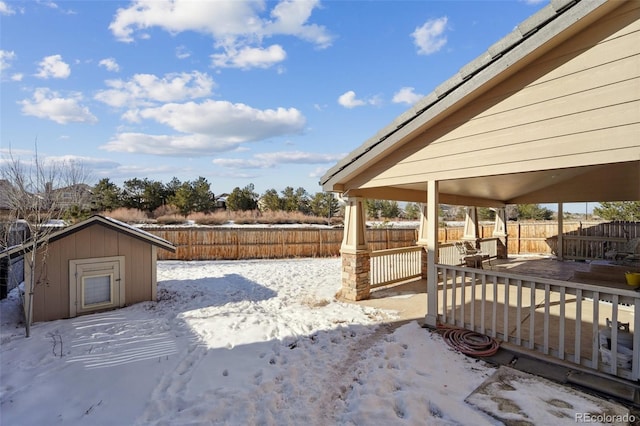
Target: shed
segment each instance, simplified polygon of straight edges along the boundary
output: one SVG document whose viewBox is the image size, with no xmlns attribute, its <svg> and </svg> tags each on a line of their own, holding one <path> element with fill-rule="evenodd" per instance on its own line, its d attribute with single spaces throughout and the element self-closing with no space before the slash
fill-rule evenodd
<svg viewBox="0 0 640 426">
<path fill-rule="evenodd" d="M 34 273 L 36 274 L 33 296 L 25 291 L 24 304 L 28 307 L 29 298 L 33 297 L 31 322 L 46 321 L 74 317 L 78 315 L 119 308 L 139 302 L 156 300 L 157 292 L 156 266 L 158 247 L 175 253 L 175 247 L 171 242 L 111 218 L 95 215 L 86 220 L 44 236 L 37 241 Z M 0 253 L 0 257 L 11 257 L 32 252 L 32 241 Z M 25 262 L 25 282 L 29 282 L 32 271 L 29 262 Z"/>
</svg>

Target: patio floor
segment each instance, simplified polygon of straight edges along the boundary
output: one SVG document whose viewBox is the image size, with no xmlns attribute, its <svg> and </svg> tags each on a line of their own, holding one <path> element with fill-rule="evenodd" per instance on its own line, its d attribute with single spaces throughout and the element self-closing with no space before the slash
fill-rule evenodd
<svg viewBox="0 0 640 426">
<path fill-rule="evenodd" d="M 356 304 L 397 311 L 400 321 L 407 320 L 424 320 L 426 313 L 426 302 L 427 285 L 426 280 L 414 279 L 406 282 L 372 290 L 370 299 L 354 302 Z M 571 280 L 575 272 L 589 272 L 590 263 L 575 261 L 560 261 L 551 256 L 539 256 L 535 255 L 515 256 L 511 255 L 508 259 L 492 259 L 490 265 L 486 260 L 483 266 L 485 270 L 489 270 L 567 281 Z"/>
</svg>

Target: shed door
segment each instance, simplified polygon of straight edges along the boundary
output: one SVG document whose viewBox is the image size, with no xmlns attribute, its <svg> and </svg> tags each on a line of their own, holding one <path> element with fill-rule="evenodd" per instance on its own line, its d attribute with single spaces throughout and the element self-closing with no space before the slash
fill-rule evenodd
<svg viewBox="0 0 640 426">
<path fill-rule="evenodd" d="M 121 307 L 125 305 L 124 256 L 114 257 L 70 260 L 70 316 L 101 310 Z"/>
</svg>

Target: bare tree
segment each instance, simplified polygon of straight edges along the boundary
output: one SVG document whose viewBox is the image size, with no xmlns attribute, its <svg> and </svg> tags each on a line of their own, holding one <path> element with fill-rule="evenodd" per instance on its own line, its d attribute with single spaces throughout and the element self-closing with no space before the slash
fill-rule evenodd
<svg viewBox="0 0 640 426">
<path fill-rule="evenodd" d="M 24 305 L 26 337 L 30 337 L 30 329 L 33 312 L 33 297 L 36 286 L 42 283 L 47 254 L 47 236 L 56 229 L 48 225 L 53 221 L 61 218 L 65 207 L 78 200 L 69 200 L 59 188 L 80 184 L 90 176 L 82 164 L 76 163 L 44 161 L 39 157 L 36 149 L 32 161 L 26 163 L 15 157 L 10 151 L 3 160 L 0 169 L 0 175 L 7 183 L 5 196 L 10 212 L 10 221 L 24 220 L 29 228 L 30 239 L 24 243 L 24 260 L 28 274 L 25 278 L 24 287 L 25 307 Z"/>
</svg>

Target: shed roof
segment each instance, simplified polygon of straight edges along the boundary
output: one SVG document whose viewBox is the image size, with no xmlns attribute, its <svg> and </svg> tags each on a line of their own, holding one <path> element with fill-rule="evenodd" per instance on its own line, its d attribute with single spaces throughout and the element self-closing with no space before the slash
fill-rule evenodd
<svg viewBox="0 0 640 426">
<path fill-rule="evenodd" d="M 486 91 L 522 71 L 540 56 L 585 30 L 625 3 L 617 0 L 552 0 L 550 4 L 523 22 L 511 33 L 499 41 L 395 120 L 340 161 L 321 178 L 320 183 L 326 191 L 340 192 L 372 198 L 411 201 L 424 201 L 425 181 L 436 180 L 440 181 L 439 192 L 445 194 L 440 201 L 449 204 L 499 205 L 506 204 L 564 201 L 615 201 L 640 199 L 640 136 L 618 154 L 609 152 L 596 162 L 567 162 L 567 167 L 558 158 L 553 165 L 540 164 L 538 168 L 524 171 L 505 168 L 497 173 L 488 174 L 478 170 L 475 175 L 462 164 L 445 171 L 436 172 L 425 170 L 412 176 L 382 184 L 384 178 L 373 182 L 371 176 L 381 175 L 395 165 L 389 158 L 394 153 L 396 161 L 404 154 L 399 150 L 422 137 L 437 124 Z M 639 19 L 640 7 L 631 10 L 632 19 Z M 637 78 L 633 90 L 640 95 L 640 84 Z M 608 180 L 608 185 L 602 186 L 603 177 Z M 632 103 L 629 108 L 636 109 Z"/>
<path fill-rule="evenodd" d="M 176 247 L 170 242 L 155 235 L 125 223 L 112 218 L 99 215 L 95 215 L 85 220 L 45 235 L 38 241 L 38 245 L 47 242 L 51 242 L 65 237 L 95 224 L 100 224 L 116 231 L 144 241 L 155 246 L 174 252 L 176 251 Z M 14 255 L 28 251 L 32 248 L 32 243 L 26 243 L 22 245 L 9 247 L 0 253 L 0 257 L 13 257 Z"/>
</svg>

